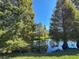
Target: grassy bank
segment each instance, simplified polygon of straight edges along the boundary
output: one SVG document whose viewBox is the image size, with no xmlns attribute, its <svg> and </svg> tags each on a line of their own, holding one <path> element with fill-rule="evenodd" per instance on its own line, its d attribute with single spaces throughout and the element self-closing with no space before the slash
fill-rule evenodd
<svg viewBox="0 0 79 59">
<path fill-rule="evenodd" d="M 44 53 L 40 54 L 36 53 L 37 54 L 33 53 L 23 53 L 19 54 L 19 53 L 14 54 L 16 53 L 12 54 L 8 54 L 4 56 L 1 56 L 0 59 L 79 59 L 79 49 L 69 49 L 61 52 L 59 51 L 60 52 L 55 52 L 51 54 L 45 54 L 47 53 L 42 54 Z"/>
</svg>

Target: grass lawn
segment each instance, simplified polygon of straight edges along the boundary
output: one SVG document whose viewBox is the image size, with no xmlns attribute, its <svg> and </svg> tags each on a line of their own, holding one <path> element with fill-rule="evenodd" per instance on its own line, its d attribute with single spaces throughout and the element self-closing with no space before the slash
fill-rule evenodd
<svg viewBox="0 0 79 59">
<path fill-rule="evenodd" d="M 1 59 L 79 59 L 79 49 L 73 49 L 71 50 L 66 50 L 62 52 L 55 52 L 51 54 L 32 54 L 34 53 L 29 54 L 31 53 L 27 54 L 26 53 L 24 54 L 15 54 L 17 55 L 13 54 L 7 55 L 7 57 L 3 56 L 5 57 L 0 58 Z"/>
<path fill-rule="evenodd" d="M 38 57 L 40 56 L 36 57 L 32 57 L 34 56 L 29 57 L 25 56 L 27 57 L 19 57 L 9 58 L 12 59 L 79 59 L 79 56 L 63 56 L 59 57 L 53 56 L 46 56 Z"/>
</svg>

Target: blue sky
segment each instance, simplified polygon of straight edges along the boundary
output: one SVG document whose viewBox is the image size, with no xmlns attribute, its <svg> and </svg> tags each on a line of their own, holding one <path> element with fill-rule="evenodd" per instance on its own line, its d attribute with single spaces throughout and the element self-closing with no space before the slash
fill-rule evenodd
<svg viewBox="0 0 79 59">
<path fill-rule="evenodd" d="M 40 22 L 44 24 L 45 26 L 46 24 L 46 28 L 49 29 L 50 23 L 51 14 L 54 12 L 56 4 L 56 0 L 32 0 L 33 4 L 33 9 L 35 14 L 34 21 L 35 19 L 35 23 L 39 23 Z"/>
</svg>

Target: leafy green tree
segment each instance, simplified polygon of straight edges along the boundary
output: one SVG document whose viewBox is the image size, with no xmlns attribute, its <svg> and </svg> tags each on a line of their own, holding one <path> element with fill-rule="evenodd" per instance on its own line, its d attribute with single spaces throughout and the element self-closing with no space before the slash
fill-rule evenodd
<svg viewBox="0 0 79 59">
<path fill-rule="evenodd" d="M 72 15 L 73 19 L 73 29 L 71 33 L 71 37 L 77 40 L 78 38 L 79 40 L 79 35 L 78 37 L 79 31 L 78 32 L 79 28 L 79 12 L 78 8 L 74 7 L 78 5 L 75 5 L 71 2 L 73 1 L 67 0 L 66 2 L 66 6 L 70 9 L 68 10 L 71 10 Z"/>
<path fill-rule="evenodd" d="M 34 14 L 32 10 L 32 1 L 31 0 L 16 0 L 14 1 L 14 0 L 0 0 L 0 46 L 1 46 L 1 48 L 5 49 L 4 48 L 7 48 L 7 49 L 11 47 L 10 46 L 9 43 L 11 44 L 12 46 L 11 46 L 12 49 L 17 42 L 17 44 L 21 44 L 22 43 L 22 45 L 24 47 L 28 45 L 25 45 L 27 42 L 29 45 L 32 44 L 30 42 L 32 40 L 32 34 L 34 30 L 34 21 L 33 18 L 34 18 Z M 15 42 L 13 45 L 10 42 L 12 42 L 12 41 Z M 15 40 L 19 40 L 18 42 L 15 41 Z M 19 46 L 15 45 L 20 48 L 20 45 Z M 9 43 L 6 43 L 6 42 L 9 42 Z M 22 42 L 24 42 L 23 44 Z M 7 44 L 8 46 L 6 46 Z M 21 41 L 20 40 L 21 40 Z M 19 42 L 19 43 L 18 43 Z M 25 46 L 24 46 L 25 45 Z M 8 48 L 7 47 L 8 47 Z M 16 48 L 15 49 L 16 49 Z"/>
<path fill-rule="evenodd" d="M 63 0 L 63 1 L 61 0 L 60 1 L 58 0 L 57 5 L 56 5 L 56 9 L 53 16 L 52 19 L 51 19 L 52 21 L 51 21 L 51 25 L 50 25 L 50 36 L 53 37 L 53 39 L 57 40 L 57 39 L 63 39 L 64 41 L 67 41 L 68 39 L 78 39 L 79 36 L 78 36 L 78 33 L 79 33 L 78 29 L 79 30 L 79 10 L 75 7 L 74 3 L 71 0 Z M 60 29 L 62 29 L 62 31 L 60 32 L 60 30 L 58 28 L 60 27 Z M 60 34 L 59 33 L 60 33 Z M 59 35 L 58 35 L 59 34 Z"/>
<path fill-rule="evenodd" d="M 46 26 L 41 23 L 37 23 L 39 24 L 35 24 L 35 31 L 34 36 L 34 40 L 33 42 L 35 43 L 34 41 L 37 41 L 36 42 L 36 44 L 37 45 L 33 46 L 33 50 L 34 49 L 36 50 L 40 53 L 44 51 L 46 51 L 47 47 L 45 44 L 46 38 L 47 40 L 49 36 L 47 35 L 49 34 L 46 28 Z"/>
<path fill-rule="evenodd" d="M 48 31 L 46 29 L 45 25 L 41 24 L 43 23 L 39 23 L 35 25 L 35 39 L 42 40 L 44 40 L 48 38 Z"/>
<path fill-rule="evenodd" d="M 63 24 L 62 20 L 63 22 L 62 15 L 62 11 L 63 1 L 62 0 L 58 0 L 57 3 L 56 8 L 53 15 L 52 15 L 51 19 L 50 28 L 49 33 L 50 31 L 50 38 L 57 41 L 64 38 L 62 38 L 63 36 L 62 37 L 63 33 L 63 31 L 62 22 Z"/>
</svg>

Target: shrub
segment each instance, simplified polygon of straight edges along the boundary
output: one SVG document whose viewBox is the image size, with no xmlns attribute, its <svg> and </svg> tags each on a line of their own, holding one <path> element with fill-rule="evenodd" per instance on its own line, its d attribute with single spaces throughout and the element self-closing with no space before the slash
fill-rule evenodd
<svg viewBox="0 0 79 59">
<path fill-rule="evenodd" d="M 12 53 L 12 51 L 17 50 L 23 49 L 27 47 L 29 44 L 25 42 L 25 41 L 20 38 L 15 38 L 17 39 L 11 40 L 6 41 L 6 45 L 8 45 L 4 48 L 2 48 L 2 53 Z"/>
</svg>

